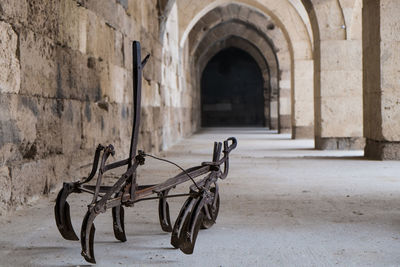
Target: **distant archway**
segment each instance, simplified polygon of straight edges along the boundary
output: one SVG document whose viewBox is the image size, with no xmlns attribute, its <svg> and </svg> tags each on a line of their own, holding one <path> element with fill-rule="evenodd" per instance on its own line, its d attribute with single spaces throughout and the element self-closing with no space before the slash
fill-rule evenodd
<svg viewBox="0 0 400 267">
<path fill-rule="evenodd" d="M 248 126 L 262 126 L 266 125 L 266 119 L 264 115 L 264 97 L 263 78 L 262 73 L 256 61 L 246 52 L 237 48 L 230 47 L 221 51 L 212 58 L 207 64 L 201 76 L 201 99 L 202 127 L 209 127 Z"/>
</svg>

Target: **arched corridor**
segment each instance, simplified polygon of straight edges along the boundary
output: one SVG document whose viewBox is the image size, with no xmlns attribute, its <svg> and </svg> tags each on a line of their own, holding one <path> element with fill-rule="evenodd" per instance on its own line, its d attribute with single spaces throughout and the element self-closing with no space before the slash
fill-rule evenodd
<svg viewBox="0 0 400 267">
<path fill-rule="evenodd" d="M 202 74 L 201 83 L 202 124 L 202 127 L 251 126 L 265 126 L 267 118 L 264 115 L 264 103 L 268 102 L 264 100 L 264 81 L 259 67 L 254 59 L 248 54 L 242 50 L 235 48 L 228 48 L 221 51 L 212 58 L 207 64 Z M 270 93 L 268 88 L 266 94 Z"/>
<path fill-rule="evenodd" d="M 187 257 L 166 248 L 169 242 L 156 225 L 157 216 L 150 204 L 138 207 L 128 218 L 132 241 L 122 244 L 111 242 L 110 218 L 100 218 L 98 228 L 106 238 L 97 240 L 102 264 L 106 266 L 114 264 L 190 266 L 195 265 L 235 266 L 294 265 L 361 265 L 400 265 L 398 254 L 400 241 L 399 187 L 400 135 L 400 1 L 388 0 L 59 0 L 55 1 L 0 0 L 0 247 L 0 265 L 50 265 L 78 265 L 76 246 L 63 242 L 56 234 L 52 213 L 54 194 L 67 181 L 77 181 L 88 176 L 88 167 L 93 161 L 93 151 L 113 144 L 112 161 L 128 162 L 125 157 L 139 151 L 174 160 L 185 167 L 210 160 L 212 142 L 234 136 L 239 138 L 239 148 L 233 152 L 230 177 L 221 184 L 221 218 L 213 231 L 200 236 L 197 254 Z M 153 163 L 138 175 L 151 181 L 176 174 L 176 170 L 159 163 Z M 121 185 L 131 198 L 125 205 L 131 205 L 137 188 L 128 183 L 133 180 L 133 171 Z M 78 199 L 74 225 L 79 224 L 87 200 Z M 131 131 L 140 109 L 140 127 L 135 128 L 139 138 L 132 138 Z M 151 55 L 145 66 L 133 57 Z M 133 41 L 140 41 L 140 50 L 134 50 Z M 138 142 L 137 149 L 131 149 L 130 141 Z M 118 174 L 112 173 L 106 182 L 111 182 Z M 141 82 L 142 90 L 131 90 Z"/>
<path fill-rule="evenodd" d="M 188 256 L 170 247 L 170 234 L 161 232 L 158 221 L 157 201 L 141 202 L 125 211 L 128 242 L 116 242 L 112 233 L 112 221 L 108 213 L 100 215 L 96 223 L 96 256 L 99 266 L 121 265 L 128 266 L 154 265 L 161 266 L 295 266 L 389 266 L 398 265 L 400 244 L 398 199 L 400 188 L 398 177 L 400 162 L 367 161 L 362 158 L 363 151 L 313 151 L 313 140 L 291 140 L 289 134 L 276 134 L 261 128 L 230 128 L 222 129 L 210 128 L 180 142 L 161 155 L 186 167 L 210 160 L 212 141 L 223 139 L 230 135 L 238 137 L 238 147 L 231 156 L 231 169 L 228 178 L 220 183 L 221 204 L 219 217 L 212 229 L 200 231 L 194 254 Z M 2 238 L 0 254 L 2 265 L 11 266 L 42 265 L 79 265 L 84 262 L 79 256 L 80 248 L 75 244 L 59 238 L 53 217 L 53 203 L 44 199 L 28 209 L 17 211 L 14 217 L 0 217 L 0 234 Z M 173 166 L 146 158 L 146 164 L 139 170 L 139 179 L 147 183 L 157 182 L 179 171 Z M 73 223 L 78 230 L 85 208 L 86 199 L 76 194 L 71 200 Z M 183 199 L 174 199 L 170 201 L 171 219 L 174 220 L 182 204 Z M 187 192 L 186 184 L 178 188 L 178 192 Z M 56 198 L 53 193 L 49 199 Z"/>
</svg>

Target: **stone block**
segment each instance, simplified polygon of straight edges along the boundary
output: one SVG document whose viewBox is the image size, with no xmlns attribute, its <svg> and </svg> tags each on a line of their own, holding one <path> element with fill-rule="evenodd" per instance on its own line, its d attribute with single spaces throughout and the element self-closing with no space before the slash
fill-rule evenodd
<svg viewBox="0 0 400 267">
<path fill-rule="evenodd" d="M 297 60 L 311 60 L 313 57 L 312 53 L 313 53 L 310 46 L 310 41 L 308 40 L 300 40 L 293 43 L 294 59 Z"/>
<path fill-rule="evenodd" d="M 140 5 L 141 5 L 141 1 L 130 1 L 128 6 L 128 10 L 127 12 L 129 15 L 128 19 L 130 23 L 130 30 L 128 34 L 127 32 L 127 36 L 129 36 L 129 38 L 134 38 L 131 40 L 136 40 L 136 37 L 138 41 L 142 39 L 140 37 L 139 39 L 141 26 L 141 17 L 142 15 Z"/>
<path fill-rule="evenodd" d="M 80 14 L 80 10 L 83 10 L 85 8 L 79 8 L 75 1 L 67 0 L 61 0 L 60 3 L 58 22 L 58 33 L 57 38 L 58 42 L 62 44 L 63 46 L 67 46 L 77 51 L 80 47 L 80 34 L 81 36 L 80 30 L 84 30 L 84 33 L 86 33 L 86 29 L 82 29 L 80 26 L 80 21 L 81 17 Z"/>
<path fill-rule="evenodd" d="M 148 82 L 146 80 L 143 84 L 142 97 L 142 106 L 161 106 L 160 88 L 159 84 L 153 81 Z"/>
<path fill-rule="evenodd" d="M 97 14 L 90 11 L 87 14 L 88 23 L 87 32 L 87 51 L 88 55 L 102 60 L 111 61 L 114 56 L 114 46 L 115 42 L 114 40 L 115 36 L 114 33 L 115 29 L 109 24 L 106 24 L 106 22 L 97 16 Z"/>
<path fill-rule="evenodd" d="M 280 70 L 283 71 L 290 72 L 291 68 L 291 56 L 289 52 L 284 50 L 280 50 L 277 54 L 279 65 Z M 270 60 L 269 62 L 271 62 Z"/>
<path fill-rule="evenodd" d="M 124 40 L 123 35 L 122 33 L 118 31 L 114 31 L 114 42 L 115 40 L 114 47 L 114 56 L 112 59 L 112 63 L 121 67 L 124 67 Z"/>
<path fill-rule="evenodd" d="M 395 41 L 399 42 L 400 40 L 399 31 L 400 33 L 400 20 L 399 16 L 400 12 L 400 7 L 398 1 L 394 0 L 386 0 L 384 1 L 380 1 L 380 8 L 381 6 L 380 15 L 381 13 L 380 19 L 381 31 L 380 29 L 381 36 L 381 40 L 384 42 L 391 41 Z"/>
<path fill-rule="evenodd" d="M 20 68 L 18 40 L 18 35 L 13 29 L 10 24 L 0 21 L 0 70 L 0 93 L 18 93 L 20 90 L 21 77 Z"/>
<path fill-rule="evenodd" d="M 285 114 L 280 114 L 279 119 L 279 132 L 282 133 L 290 133 L 292 132 L 291 127 L 291 115 Z"/>
<path fill-rule="evenodd" d="M 34 32 L 26 28 L 21 28 L 19 36 L 20 44 L 19 48 L 20 54 L 21 73 L 24 73 L 21 77 L 21 88 L 20 92 L 27 95 L 35 96 L 56 97 L 57 95 L 57 65 L 55 61 L 56 55 L 56 46 L 52 40 Z"/>
<path fill-rule="evenodd" d="M 60 7 L 61 1 L 50 1 L 32 0 L 27 1 L 28 6 L 27 7 L 28 11 L 27 18 L 28 16 L 27 23 L 30 29 L 39 34 L 55 40 L 59 32 L 58 23 L 59 25 Z"/>
<path fill-rule="evenodd" d="M 123 47 L 124 51 L 123 54 L 124 64 L 124 68 L 132 72 L 132 51 L 132 40 L 129 38 L 125 36 L 123 36 L 123 40 L 124 44 Z"/>
<path fill-rule="evenodd" d="M 81 108 L 82 118 L 82 136 L 83 136 L 81 148 L 93 150 L 99 144 L 107 145 L 112 144 L 120 150 L 124 146 L 129 146 L 130 138 L 122 140 L 120 137 L 121 131 L 125 131 L 125 129 L 130 129 L 129 120 L 127 125 L 126 120 L 117 120 L 117 119 L 128 115 L 122 111 L 122 106 L 117 103 L 110 103 L 107 110 L 96 104 L 88 101 L 82 103 Z M 128 107 L 130 111 L 132 109 Z"/>
<path fill-rule="evenodd" d="M 334 71 L 325 71 L 321 73 L 321 87 L 320 91 L 321 97 L 332 97 L 336 96 L 343 97 L 362 97 L 363 91 L 362 87 L 362 83 L 363 75 L 361 70 L 352 70 L 354 71 L 346 70 L 343 71 L 339 70 Z"/>
<path fill-rule="evenodd" d="M 312 126 L 294 126 L 296 127 L 292 127 L 292 139 L 314 139 L 314 127 Z"/>
<path fill-rule="evenodd" d="M 48 156 L 53 156 L 62 153 L 62 136 L 61 119 L 62 113 L 64 109 L 64 104 L 62 100 L 50 99 L 44 99 L 40 104 L 40 113 L 37 119 L 36 128 L 36 138 L 34 142 L 36 147 L 36 155 L 40 158 L 44 158 Z"/>
<path fill-rule="evenodd" d="M 395 41 L 388 42 L 382 41 L 380 46 L 381 52 L 380 62 L 381 66 L 381 88 L 400 88 L 400 53 L 398 52 L 400 49 L 400 41 Z"/>
<path fill-rule="evenodd" d="M 122 15 L 119 11 L 119 9 L 123 10 L 125 16 L 125 12 L 123 7 L 116 2 L 118 1 L 98 0 L 87 0 L 84 4 L 87 9 L 89 10 L 99 18 L 101 18 L 105 22 L 111 25 L 115 28 L 122 28 Z"/>
<path fill-rule="evenodd" d="M 54 175 L 51 159 L 34 161 L 22 163 L 12 167 L 12 186 L 11 190 L 12 194 L 12 200 L 13 204 L 18 206 L 22 205 L 30 200 L 34 197 L 37 197 L 42 194 L 45 190 L 49 177 Z"/>
<path fill-rule="evenodd" d="M 16 145 L 18 146 L 18 151 L 23 159 L 33 159 L 37 154 L 38 150 L 36 141 L 38 137 L 37 124 L 41 115 L 43 116 L 43 101 L 35 97 L 27 96 L 16 96 L 15 105 L 13 110 L 11 110 L 12 118 L 15 118 L 15 125 L 18 130 L 19 141 Z"/>
<path fill-rule="evenodd" d="M 326 97 L 321 99 L 321 119 L 322 117 L 321 126 L 321 137 L 359 137 L 363 135 L 363 121 L 362 100 L 362 96 L 356 97 L 340 97 L 337 96 L 333 97 Z"/>
<path fill-rule="evenodd" d="M 364 149 L 365 143 L 365 139 L 361 137 L 326 137 L 328 138 L 315 137 L 315 147 L 316 149 L 325 150 L 360 150 Z"/>
<path fill-rule="evenodd" d="M 67 48 L 57 47 L 56 66 L 57 77 L 56 94 L 56 98 L 69 98 L 83 100 L 99 101 L 101 97 L 101 90 L 100 86 L 101 80 L 100 76 L 102 64 L 100 59 L 83 56 L 79 51 L 72 50 Z"/>
<path fill-rule="evenodd" d="M 124 102 L 131 100 L 129 99 L 125 99 L 124 94 L 125 96 L 125 90 L 129 89 L 126 87 L 128 75 L 125 69 L 115 65 L 110 65 L 110 87 L 105 89 L 105 94 L 110 97 L 109 98 L 111 102 L 121 103 Z"/>
<path fill-rule="evenodd" d="M 314 108 L 313 101 L 311 100 L 295 100 L 294 125 L 299 127 L 302 126 L 306 127 L 308 126 L 312 126 L 314 123 Z"/>
<path fill-rule="evenodd" d="M 2 0 L 0 3 L 0 19 L 4 21 L 7 21 L 13 24 L 26 24 L 27 19 L 28 15 L 28 4 L 26 0 L 17 0 L 19 1 L 11 0 Z"/>
<path fill-rule="evenodd" d="M 11 183 L 10 170 L 7 166 L 4 166 L 0 167 L 0 189 L 1 187 L 0 194 L 0 216 L 7 214 L 11 207 L 11 195 L 12 197 L 11 190 Z"/>
<path fill-rule="evenodd" d="M 343 40 L 345 37 L 345 31 L 342 27 L 344 23 L 342 12 L 339 1 L 315 1 L 315 4 L 313 1 L 313 5 L 319 21 L 320 29 L 320 40 Z"/>
<path fill-rule="evenodd" d="M 251 11 L 250 9 L 245 7 L 246 6 L 240 6 L 239 12 L 238 14 L 238 18 L 240 18 L 242 20 L 246 21 L 249 16 L 250 11 Z"/>
<path fill-rule="evenodd" d="M 381 93 L 379 92 L 367 93 L 369 92 L 364 91 L 363 103 L 364 105 L 364 118 L 369 118 L 364 121 L 364 135 L 369 138 L 376 140 L 382 140 L 382 116 L 381 112 L 382 110 Z"/>
<path fill-rule="evenodd" d="M 15 107 L 17 102 L 17 97 L 14 95 L 6 94 L 0 94 L 0 166 L 2 166 L 9 161 L 16 160 L 20 156 L 17 152 L 17 146 L 21 139 L 21 134 L 19 129 L 16 123 L 16 119 L 13 115 L 12 107 Z"/>
<path fill-rule="evenodd" d="M 87 33 L 88 25 L 87 10 L 83 8 L 79 8 L 78 10 L 79 14 L 79 25 L 78 23 L 79 31 L 79 43 L 78 41 L 79 47 L 79 51 L 84 54 L 86 54 L 87 50 Z"/>
<path fill-rule="evenodd" d="M 383 141 L 375 140 L 367 138 L 366 143 L 365 150 L 365 155 L 368 159 L 377 160 L 400 160 L 400 142 L 395 142 Z"/>
<path fill-rule="evenodd" d="M 381 98 L 381 120 L 382 124 L 381 128 L 383 140 L 390 141 L 400 141 L 400 126 L 398 122 L 400 121 L 400 99 L 399 88 L 395 88 L 397 89 L 387 90 L 383 91 Z"/>
<path fill-rule="evenodd" d="M 361 40 L 330 40 L 328 41 L 321 41 L 320 50 L 321 72 L 325 71 L 340 70 L 362 70 L 362 45 Z"/>
<path fill-rule="evenodd" d="M 62 153 L 67 156 L 75 154 L 79 150 L 81 146 L 82 132 L 81 126 L 82 124 L 81 119 L 81 115 L 80 111 L 81 103 L 80 101 L 72 100 L 62 100 L 63 109 L 61 115 L 61 127 L 59 135 L 61 135 L 62 147 Z"/>
</svg>

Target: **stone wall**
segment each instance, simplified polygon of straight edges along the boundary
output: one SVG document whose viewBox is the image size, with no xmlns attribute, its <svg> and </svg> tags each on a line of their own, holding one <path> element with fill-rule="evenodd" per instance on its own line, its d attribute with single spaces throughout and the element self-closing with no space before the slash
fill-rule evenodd
<svg viewBox="0 0 400 267">
<path fill-rule="evenodd" d="M 160 151 L 196 129 L 192 121 L 191 101 L 182 96 L 186 94 L 191 95 L 189 86 L 184 93 L 174 81 L 180 81 L 180 59 L 178 53 L 163 46 L 163 42 L 173 42 L 173 47 L 177 47 L 176 28 L 177 20 L 168 21 L 161 34 L 159 14 L 163 13 L 156 0 L 137 1 L 119 0 L 63 0 L 55 1 L 1 0 L 0 5 L 0 193 L 0 215 L 42 194 L 46 194 L 60 185 L 61 181 L 76 180 L 87 174 L 92 159 L 92 155 L 98 143 L 106 144 L 113 143 L 116 149 L 116 160 L 128 155 L 132 123 L 132 40 L 141 40 L 143 54 L 149 53 L 153 56 L 144 69 L 142 122 L 140 134 L 139 148 L 154 152 Z"/>
</svg>

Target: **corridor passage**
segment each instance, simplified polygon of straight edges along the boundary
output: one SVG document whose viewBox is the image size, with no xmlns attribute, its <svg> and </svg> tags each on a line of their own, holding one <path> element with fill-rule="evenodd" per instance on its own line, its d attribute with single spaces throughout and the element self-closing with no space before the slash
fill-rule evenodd
<svg viewBox="0 0 400 267">
<path fill-rule="evenodd" d="M 221 141 L 230 136 L 238 137 L 238 148 L 232 152 L 230 172 L 227 179 L 220 182 L 221 205 L 217 222 L 211 229 L 200 231 L 193 255 L 186 255 L 170 246 L 170 234 L 162 232 L 158 223 L 158 203 L 154 201 L 138 203 L 132 208 L 125 209 L 127 243 L 116 242 L 113 236 L 111 213 L 102 214 L 96 219 L 95 254 L 99 266 L 349 266 L 399 266 L 400 259 L 400 162 L 388 161 L 368 161 L 362 158 L 363 151 L 313 151 L 313 140 L 291 140 L 289 135 L 279 134 L 260 128 L 202 129 L 199 133 L 180 142 L 160 155 L 176 162 L 186 168 L 211 159 L 212 141 Z M 69 266 L 86 264 L 80 254 L 80 243 L 63 240 L 57 231 L 53 215 L 55 193 L 48 198 L 40 199 L 17 211 L 11 216 L 0 218 L 0 266 Z M 179 172 L 175 167 L 149 158 L 139 172 L 139 178 L 142 183 L 159 182 Z M 89 197 L 71 195 L 70 200 L 75 231 L 79 231 Z M 175 199 L 170 201 L 171 219 L 175 219 L 184 199 Z M 177 192 L 187 192 L 190 183 L 178 187 Z"/>
</svg>

